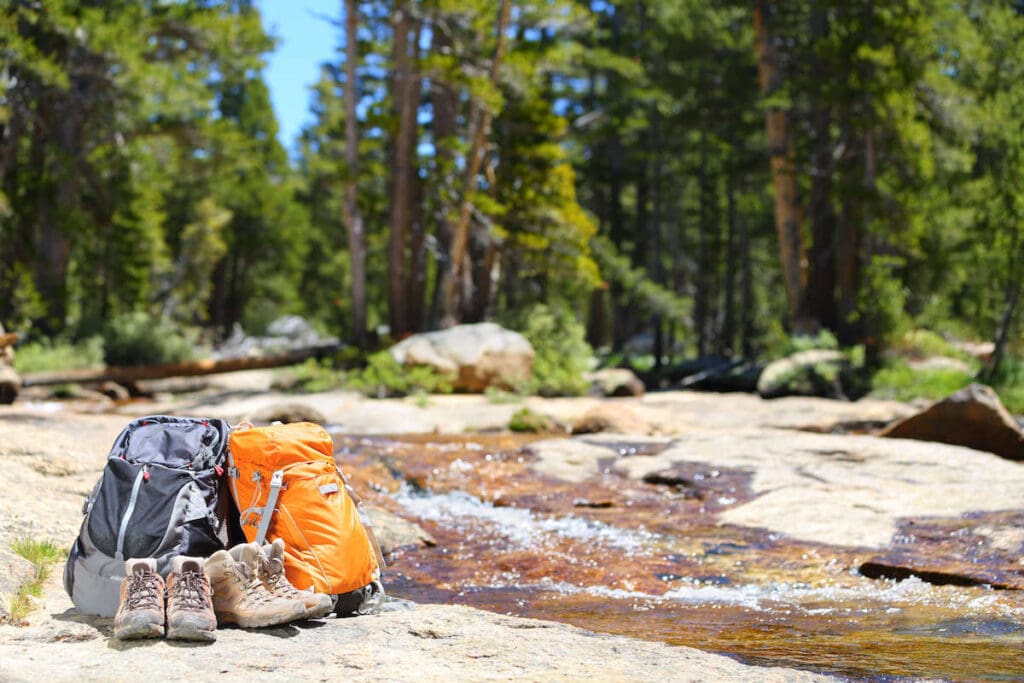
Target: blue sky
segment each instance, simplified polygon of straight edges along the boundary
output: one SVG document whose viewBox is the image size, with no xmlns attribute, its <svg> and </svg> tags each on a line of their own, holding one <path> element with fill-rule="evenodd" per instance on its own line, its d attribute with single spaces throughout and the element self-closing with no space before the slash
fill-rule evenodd
<svg viewBox="0 0 1024 683">
<path fill-rule="evenodd" d="M 287 150 L 292 151 L 295 139 L 302 127 L 312 121 L 309 112 L 310 92 L 309 87 L 316 81 L 320 63 L 334 58 L 334 50 L 339 41 L 336 29 L 322 17 L 339 18 L 343 0 L 256 0 L 262 14 L 265 28 L 278 39 L 277 49 L 267 56 L 268 64 L 265 76 L 270 91 L 272 103 L 280 126 L 279 138 Z"/>
</svg>

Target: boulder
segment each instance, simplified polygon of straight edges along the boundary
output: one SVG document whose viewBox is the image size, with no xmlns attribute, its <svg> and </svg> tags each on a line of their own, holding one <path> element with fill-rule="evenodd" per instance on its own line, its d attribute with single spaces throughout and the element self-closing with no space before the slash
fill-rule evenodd
<svg viewBox="0 0 1024 683">
<path fill-rule="evenodd" d="M 633 371 L 625 368 L 605 368 L 586 375 L 586 379 L 591 383 L 591 395 L 613 397 L 636 396 L 643 396 L 645 392 L 645 385 Z"/>
<path fill-rule="evenodd" d="M 0 404 L 12 404 L 18 395 L 21 387 L 21 379 L 17 372 L 11 367 L 0 363 Z"/>
<path fill-rule="evenodd" d="M 588 434 L 602 432 L 610 432 L 634 435 L 646 435 L 651 433 L 652 426 L 631 409 L 623 405 L 615 404 L 601 404 L 591 409 L 573 423 L 572 428 L 572 434 Z"/>
<path fill-rule="evenodd" d="M 775 398 L 785 396 L 818 396 L 828 398 L 846 398 L 843 389 L 842 376 L 849 371 L 849 362 L 841 352 L 833 350 L 813 349 L 795 353 L 783 359 L 772 362 L 761 373 L 757 383 L 757 391 L 764 398 Z"/>
<path fill-rule="evenodd" d="M 534 351 L 527 339 L 520 334 L 493 323 L 480 323 L 456 326 L 445 330 L 414 335 L 391 347 L 389 351 L 398 363 L 407 366 L 428 366 L 453 378 L 453 386 L 457 391 L 480 392 L 489 387 L 512 389 L 519 383 L 529 379 L 533 369 Z"/>
<path fill-rule="evenodd" d="M 281 403 L 268 406 L 253 413 L 250 418 L 255 423 L 268 423 L 278 422 L 285 423 L 310 422 L 322 425 L 328 424 L 328 420 L 320 411 L 305 404 L 297 402 Z"/>
<path fill-rule="evenodd" d="M 365 505 L 364 510 L 370 521 L 375 535 L 384 555 L 388 555 L 396 548 L 406 546 L 436 546 L 436 540 L 426 531 L 418 525 L 381 508 Z"/>
<path fill-rule="evenodd" d="M 1004 458 L 1017 461 L 1024 460 L 1024 433 L 990 387 L 979 384 L 972 384 L 916 414 L 903 419 L 883 429 L 879 436 L 937 442 L 963 446 L 996 454 Z"/>
<path fill-rule="evenodd" d="M 14 350 L 12 345 L 5 345 L 0 342 L 0 364 L 13 365 L 14 359 Z M 2 338 L 6 335 L 6 331 L 1 322 L 0 324 L 0 338 Z"/>
</svg>

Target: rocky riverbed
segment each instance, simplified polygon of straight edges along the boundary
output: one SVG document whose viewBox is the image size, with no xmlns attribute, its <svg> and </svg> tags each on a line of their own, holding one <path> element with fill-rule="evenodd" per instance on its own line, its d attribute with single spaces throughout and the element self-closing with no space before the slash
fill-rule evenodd
<svg viewBox="0 0 1024 683">
<path fill-rule="evenodd" d="M 25 402 L 0 409 L 0 456 L 9 486 L 0 501 L 0 562 L 11 569 L 0 590 L 10 592 L 27 568 L 8 548 L 17 537 L 51 538 L 67 546 L 77 533 L 82 501 L 100 472 L 109 445 L 130 416 L 163 412 L 243 419 L 289 401 L 319 411 L 335 433 L 339 460 L 369 500 L 389 553 L 391 593 L 420 603 L 414 607 L 354 620 L 333 620 L 255 633 L 226 628 L 212 647 L 191 646 L 187 659 L 170 643 L 123 644 L 110 639 L 110 622 L 76 615 L 54 575 L 24 626 L 0 625 L 0 653 L 4 679 L 138 679 L 157 668 L 168 677 L 189 671 L 251 679 L 278 678 L 283 670 L 321 679 L 349 669 L 364 678 L 636 679 L 657 676 L 679 680 L 810 680 L 815 672 L 864 677 L 1012 678 L 1024 674 L 1020 555 L 1024 541 L 1024 465 L 961 447 L 872 437 L 864 433 L 914 410 L 892 402 L 848 403 L 804 398 L 766 401 L 742 394 L 659 393 L 630 399 L 527 399 L 523 404 L 496 404 L 478 396 L 432 397 L 424 401 L 369 401 L 347 393 L 281 396 L 269 391 L 269 372 L 216 377 L 202 392 L 119 406 Z M 522 405 L 568 425 L 598 406 L 626 420 L 633 432 L 519 438 L 499 432 Z"/>
</svg>

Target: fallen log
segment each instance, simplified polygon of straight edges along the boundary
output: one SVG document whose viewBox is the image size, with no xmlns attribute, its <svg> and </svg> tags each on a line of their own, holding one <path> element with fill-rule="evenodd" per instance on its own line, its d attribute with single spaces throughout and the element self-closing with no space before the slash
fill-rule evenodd
<svg viewBox="0 0 1024 683">
<path fill-rule="evenodd" d="M 80 384 L 112 381 L 121 384 L 128 384 L 144 380 L 199 376 L 237 371 L 281 367 L 295 364 L 336 351 L 342 347 L 337 343 L 293 350 L 285 353 L 265 356 L 216 360 L 212 359 L 176 363 L 139 366 L 111 366 L 100 369 L 86 369 L 51 372 L 28 373 L 22 376 L 22 385 L 26 387 L 76 383 Z"/>
</svg>

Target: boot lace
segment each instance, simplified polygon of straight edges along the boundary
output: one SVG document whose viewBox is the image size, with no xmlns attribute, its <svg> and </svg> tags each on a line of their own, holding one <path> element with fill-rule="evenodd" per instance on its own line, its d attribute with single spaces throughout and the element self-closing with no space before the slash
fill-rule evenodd
<svg viewBox="0 0 1024 683">
<path fill-rule="evenodd" d="M 208 580 L 204 573 L 191 571 L 180 574 L 175 584 L 175 597 L 182 609 L 192 611 L 202 611 L 206 608 L 211 592 Z"/>
<path fill-rule="evenodd" d="M 158 593 L 158 576 L 150 572 L 144 573 L 135 573 L 131 576 L 126 596 L 127 605 L 129 609 L 159 608 Z"/>
<path fill-rule="evenodd" d="M 285 577 L 283 563 L 280 559 L 274 558 L 261 559 L 261 570 L 263 574 L 263 578 L 269 590 L 291 594 L 297 593 L 297 589 L 289 583 Z"/>
<path fill-rule="evenodd" d="M 255 603 L 263 603 L 273 598 L 263 585 L 257 576 L 254 575 L 251 569 L 247 564 L 239 563 L 235 565 L 241 580 L 243 590 L 247 599 Z"/>
</svg>

